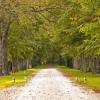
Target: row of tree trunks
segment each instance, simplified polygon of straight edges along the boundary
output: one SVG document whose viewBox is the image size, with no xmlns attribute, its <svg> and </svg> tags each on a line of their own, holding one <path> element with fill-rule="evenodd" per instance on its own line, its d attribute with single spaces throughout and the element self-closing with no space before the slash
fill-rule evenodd
<svg viewBox="0 0 100 100">
<path fill-rule="evenodd" d="M 31 62 L 29 59 L 22 59 L 14 58 L 12 61 L 12 72 L 15 73 L 15 72 L 24 70 L 28 69 L 32 67 Z"/>
<path fill-rule="evenodd" d="M 73 67 L 77 69 L 79 69 L 85 72 L 91 71 L 92 72 L 96 73 L 100 73 L 100 56 L 91 57 L 91 56 L 86 57 L 86 56 L 83 55 L 79 58 L 74 58 L 73 61 Z"/>
<path fill-rule="evenodd" d="M 28 59 L 25 60 L 19 59 L 14 58 L 12 61 L 13 62 L 8 63 L 7 59 L 8 61 L 7 54 L 7 33 L 3 31 L 2 34 L 0 32 L 0 75 L 5 75 L 10 74 L 8 73 L 12 71 L 13 73 L 20 70 L 25 70 L 31 67 L 31 61 Z"/>
</svg>

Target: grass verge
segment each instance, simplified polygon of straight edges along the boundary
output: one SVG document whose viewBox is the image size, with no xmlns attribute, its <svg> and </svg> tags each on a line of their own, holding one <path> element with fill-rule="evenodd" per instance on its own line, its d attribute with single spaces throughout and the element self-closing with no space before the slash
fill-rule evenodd
<svg viewBox="0 0 100 100">
<path fill-rule="evenodd" d="M 100 74 L 96 74 L 89 72 L 85 73 L 79 70 L 73 69 L 63 66 L 61 68 L 61 66 L 57 68 L 59 70 L 65 74 L 63 75 L 70 77 L 71 80 L 79 84 L 87 87 L 94 90 L 95 92 L 99 92 L 100 94 Z"/>
<path fill-rule="evenodd" d="M 25 83 L 26 81 L 31 79 L 31 75 L 32 73 L 36 73 L 39 69 L 40 68 L 31 68 L 33 69 L 28 69 L 24 71 L 20 71 L 10 75 L 4 76 L 0 76 L 0 89 L 1 89 L 11 86 L 15 84 L 17 85 L 21 85 Z M 15 78 L 15 83 L 14 81 Z"/>
</svg>

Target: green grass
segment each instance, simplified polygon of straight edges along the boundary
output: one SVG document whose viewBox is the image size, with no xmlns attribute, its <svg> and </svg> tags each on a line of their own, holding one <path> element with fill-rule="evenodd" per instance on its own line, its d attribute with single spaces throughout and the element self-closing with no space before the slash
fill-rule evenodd
<svg viewBox="0 0 100 100">
<path fill-rule="evenodd" d="M 30 80 L 31 77 L 30 76 L 31 74 L 36 72 L 40 69 L 38 68 L 32 68 L 34 69 L 29 69 L 25 71 L 21 71 L 17 72 L 14 74 L 9 75 L 5 76 L 0 76 L 0 89 L 14 85 L 14 80 L 13 80 L 15 76 L 15 84 L 17 85 L 21 85 L 26 82 L 26 79 L 29 80 Z M 27 77 L 28 78 L 26 78 L 26 77 Z"/>
<path fill-rule="evenodd" d="M 63 66 L 55 65 L 56 66 L 51 65 L 54 67 L 55 67 L 59 70 L 64 73 L 64 75 L 68 76 L 68 78 L 69 76 L 71 80 L 74 81 L 79 84 L 86 86 L 90 88 L 92 88 L 92 89 L 97 91 L 98 89 L 100 92 L 100 74 L 95 74 L 90 72 L 86 73 L 83 72 L 79 70 L 73 69 Z M 30 80 L 31 77 L 30 76 L 31 74 L 36 72 L 40 70 L 40 69 L 47 68 L 49 67 L 46 65 L 42 66 L 38 66 L 33 68 L 34 69 L 29 69 L 25 71 L 21 71 L 17 72 L 14 74 L 13 74 L 6 76 L 0 76 L 0 89 L 14 85 L 14 81 L 13 79 L 15 76 L 16 80 L 16 85 L 21 85 L 25 83 L 26 82 L 25 77 L 27 77 L 27 80 Z M 78 81 L 76 81 L 76 76 L 80 76 L 79 77 Z M 84 83 L 84 76 L 86 76 L 87 79 Z"/>
<path fill-rule="evenodd" d="M 79 70 L 68 68 L 64 66 L 60 67 L 62 66 L 59 67 L 58 65 L 58 70 L 59 70 L 64 73 L 64 75 L 68 76 L 68 78 L 69 76 L 71 80 L 74 81 L 79 84 L 86 86 L 96 91 L 100 92 L 100 74 L 95 74 L 91 72 L 89 72 L 85 73 Z M 84 77 L 86 76 L 86 81 L 84 81 Z M 78 80 L 76 80 L 76 78 L 78 75 Z"/>
</svg>

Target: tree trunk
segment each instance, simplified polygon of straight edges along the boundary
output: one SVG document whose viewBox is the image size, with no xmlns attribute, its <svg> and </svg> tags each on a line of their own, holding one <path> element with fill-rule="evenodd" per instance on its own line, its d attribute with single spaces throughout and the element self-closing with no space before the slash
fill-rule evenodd
<svg viewBox="0 0 100 100">
<path fill-rule="evenodd" d="M 7 30 L 2 32 L 2 71 L 4 75 L 5 75 L 9 74 L 7 66 L 7 40 L 8 32 L 8 28 Z"/>
<path fill-rule="evenodd" d="M 97 73 L 100 73 L 100 57 L 98 55 L 97 60 Z"/>
<path fill-rule="evenodd" d="M 2 36 L 0 36 L 0 75 L 2 75 Z"/>
<path fill-rule="evenodd" d="M 78 69 L 79 69 L 78 60 L 78 58 L 74 57 L 73 60 L 73 68 Z"/>
<path fill-rule="evenodd" d="M 29 62 L 28 58 L 26 62 L 27 64 L 27 69 L 29 69 L 30 65 L 29 66 Z"/>
<path fill-rule="evenodd" d="M 2 49 L 1 51 L 2 57 L 1 56 L 2 61 L 2 73 L 5 75 L 9 74 L 8 66 L 7 65 L 8 61 L 6 60 L 8 60 L 7 55 L 7 48 L 8 34 L 11 22 L 6 20 L 5 18 L 0 24 L 0 31 L 2 39 L 1 40 L 2 44 L 1 42 L 2 46 L 1 47 Z"/>
<path fill-rule="evenodd" d="M 20 59 L 20 61 L 18 62 L 20 62 L 19 66 L 19 70 L 23 71 L 24 69 L 25 71 L 25 64 L 24 59 Z"/>
<path fill-rule="evenodd" d="M 14 73 L 18 71 L 18 61 L 15 57 L 12 61 L 12 72 Z"/>
</svg>

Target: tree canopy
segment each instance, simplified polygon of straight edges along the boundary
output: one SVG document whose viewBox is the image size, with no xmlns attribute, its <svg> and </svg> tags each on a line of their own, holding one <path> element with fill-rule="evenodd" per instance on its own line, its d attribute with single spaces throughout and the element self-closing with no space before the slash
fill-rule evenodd
<svg viewBox="0 0 100 100">
<path fill-rule="evenodd" d="M 79 61 L 77 62 L 81 62 L 88 57 L 93 57 L 90 59 L 100 56 L 100 1 L 98 0 L 27 0 L 29 1 L 23 0 L 1 0 L 0 3 L 0 72 L 6 74 L 9 72 L 8 62 L 11 62 L 13 67 L 11 69 L 15 68 L 16 70 L 15 65 L 19 66 L 21 66 L 16 69 L 19 70 L 22 66 L 30 65 L 29 64 L 33 63 L 33 65 L 38 64 L 44 64 L 53 63 L 64 64 L 71 59 L 77 58 Z M 82 66 L 82 62 L 81 64 L 76 66 Z"/>
</svg>

